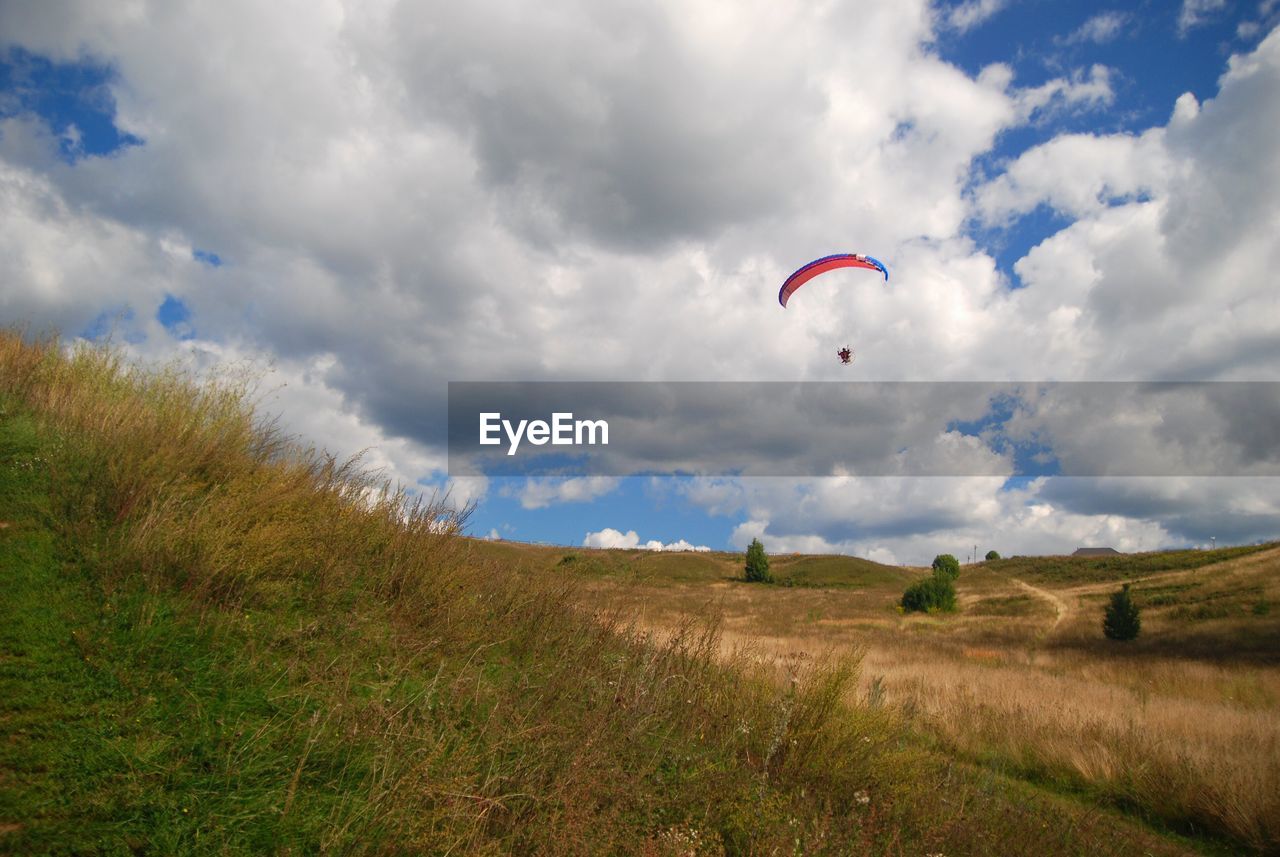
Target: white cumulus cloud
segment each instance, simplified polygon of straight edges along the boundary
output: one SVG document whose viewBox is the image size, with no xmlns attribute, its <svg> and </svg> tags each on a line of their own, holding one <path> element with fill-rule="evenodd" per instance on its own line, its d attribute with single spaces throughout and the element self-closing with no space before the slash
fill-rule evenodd
<svg viewBox="0 0 1280 857">
<path fill-rule="evenodd" d="M 1166 124 L 1129 133 L 1052 133 L 1052 120 L 1114 108 L 1124 72 L 1102 66 L 1063 70 L 1051 81 L 1023 87 L 1005 62 L 971 74 L 938 54 L 938 30 L 969 30 L 1001 11 L 999 0 L 976 0 L 940 9 L 925 0 L 783 5 L 762 0 L 622 5 L 567 0 L 534 8 L 491 0 L 442 8 L 384 0 L 156 6 L 56 0 L 0 4 L 0 49 L 15 46 L 58 62 L 94 61 L 111 67 L 117 126 L 145 141 L 109 156 L 62 162 L 58 135 L 32 114 L 5 110 L 0 122 L 0 313 L 73 335 L 114 317 L 150 361 L 191 353 L 274 366 L 268 409 L 282 412 L 285 425 L 342 456 L 361 452 L 393 478 L 470 500 L 485 496 L 487 482 L 443 477 L 446 383 L 461 380 L 845 380 L 833 348 L 853 343 L 861 380 L 1274 379 L 1280 371 L 1280 147 L 1280 35 L 1259 25 L 1257 46 L 1230 58 L 1216 94 L 1178 99 Z M 1078 538 L 1137 546 L 1182 538 L 1213 512 L 1211 494 L 1187 490 L 1155 503 L 1083 482 L 1064 499 L 1050 483 L 1011 494 L 995 482 L 857 484 L 835 480 L 826 489 L 717 483 L 698 490 L 707 510 L 735 509 L 735 525 L 794 543 L 913 559 L 941 532 L 963 541 L 988 532 L 1065 547 Z M 873 253 L 891 266 L 891 283 L 838 277 L 810 287 L 783 312 L 773 300 L 779 281 L 804 261 L 841 249 Z M 1069 221 L 1015 263 L 1016 291 L 970 227 L 1006 228 L 1045 205 Z M 596 499 L 615 489 L 608 478 L 529 483 L 515 495 L 527 509 Z M 1003 162 L 989 159 L 997 142 L 1034 123 L 1047 141 Z M 170 294 L 191 309 L 189 340 L 178 342 L 154 317 Z M 1184 0 L 1177 18 L 1183 34 L 1223 10 L 1223 0 Z M 1079 28 L 1079 39 L 1111 39 L 1123 24 L 1105 12 Z M 1274 506 L 1258 485 L 1248 533 L 1265 532 Z M 227 261 L 215 269 L 191 259 L 198 248 Z"/>
<path fill-rule="evenodd" d="M 695 545 L 683 539 L 668 543 L 655 540 L 642 541 L 636 531 L 630 530 L 624 533 L 616 529 L 606 527 L 599 531 L 587 533 L 582 543 L 584 547 L 626 549 L 640 549 L 654 551 L 686 551 L 705 552 L 711 550 L 707 545 Z"/>
<path fill-rule="evenodd" d="M 614 492 L 620 486 L 620 478 L 604 476 L 588 476 L 586 477 L 554 478 L 541 478 L 527 479 L 520 487 L 504 489 L 505 494 L 517 496 L 523 508 L 528 509 L 544 508 L 555 504 L 588 502 Z"/>
</svg>

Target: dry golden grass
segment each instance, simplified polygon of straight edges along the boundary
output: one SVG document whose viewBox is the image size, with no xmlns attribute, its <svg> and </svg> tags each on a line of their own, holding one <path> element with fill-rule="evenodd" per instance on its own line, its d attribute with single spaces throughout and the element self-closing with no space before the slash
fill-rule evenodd
<svg viewBox="0 0 1280 857">
<path fill-rule="evenodd" d="M 1101 633 L 1102 608 L 1115 583 L 1093 583 L 1058 588 L 1011 578 L 980 565 L 966 567 L 959 580 L 960 612 L 943 616 L 902 615 L 894 608 L 903 588 L 879 583 L 860 589 L 789 589 L 720 580 L 702 584 L 596 577 L 589 583 L 594 601 L 622 609 L 648 627 L 663 627 L 692 614 L 721 614 L 723 647 L 779 664 L 836 651 L 857 651 L 864 661 L 859 694 L 884 700 L 933 737 L 962 756 L 1040 779 L 1085 786 L 1116 803 L 1188 829 L 1210 829 L 1257 850 L 1280 849 L 1280 650 L 1272 649 L 1270 661 L 1258 642 L 1276 639 L 1277 617 L 1245 610 L 1252 603 L 1280 603 L 1280 548 L 1196 569 L 1167 571 L 1135 579 L 1137 598 L 1149 591 L 1157 603 L 1144 608 L 1142 639 L 1134 646 L 1106 642 Z M 1221 606 L 1242 592 L 1235 605 L 1196 619 L 1184 599 Z M 724 557 L 725 577 L 735 573 L 732 557 Z"/>
</svg>

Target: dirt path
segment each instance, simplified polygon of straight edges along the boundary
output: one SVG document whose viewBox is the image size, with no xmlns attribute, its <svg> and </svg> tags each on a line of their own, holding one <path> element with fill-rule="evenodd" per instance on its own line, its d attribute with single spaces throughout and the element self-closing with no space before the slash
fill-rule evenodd
<svg viewBox="0 0 1280 857">
<path fill-rule="evenodd" d="M 1215 577 L 1221 579 L 1225 575 L 1230 575 L 1254 572 L 1261 566 L 1271 566 L 1280 561 L 1280 547 L 1192 569 L 1162 571 L 1129 579 L 1128 583 L 1138 583 L 1156 580 L 1168 582 Z M 1080 597 L 1112 591 L 1118 586 L 1115 580 L 1073 586 L 1054 592 L 1013 577 L 1006 578 L 1028 593 L 1047 601 L 1053 605 L 1057 614 L 1053 623 L 1044 633 L 1050 633 L 1072 614 Z"/>
<path fill-rule="evenodd" d="M 1008 579 L 1029 593 L 1051 603 L 1055 609 L 1056 613 L 1054 622 L 1045 632 L 1046 634 L 1053 631 L 1071 612 L 1071 606 L 1067 601 L 1051 591 L 1030 584 L 1020 579 L 1010 577 Z"/>
<path fill-rule="evenodd" d="M 1274 548 L 1196 568 L 1161 571 L 1121 581 L 1114 580 L 1073 586 L 1066 590 L 1072 596 L 1090 595 L 1114 590 L 1119 583 L 1139 584 L 1157 580 L 1166 583 L 1175 583 L 1193 580 L 1214 579 L 1223 581 L 1229 576 L 1255 573 L 1261 569 L 1269 568 L 1280 562 L 1280 548 Z"/>
</svg>

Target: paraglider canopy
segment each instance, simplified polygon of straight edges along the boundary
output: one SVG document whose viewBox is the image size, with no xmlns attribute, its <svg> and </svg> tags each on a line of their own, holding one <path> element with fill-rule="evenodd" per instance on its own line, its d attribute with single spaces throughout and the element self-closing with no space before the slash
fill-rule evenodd
<svg viewBox="0 0 1280 857">
<path fill-rule="evenodd" d="M 888 281 L 888 272 L 884 264 L 872 257 L 858 254 L 836 254 L 815 260 L 805 265 L 796 271 L 784 281 L 779 293 L 779 302 L 785 308 L 789 299 L 793 293 L 808 281 L 821 274 L 840 268 L 861 268 L 880 271 Z"/>
</svg>

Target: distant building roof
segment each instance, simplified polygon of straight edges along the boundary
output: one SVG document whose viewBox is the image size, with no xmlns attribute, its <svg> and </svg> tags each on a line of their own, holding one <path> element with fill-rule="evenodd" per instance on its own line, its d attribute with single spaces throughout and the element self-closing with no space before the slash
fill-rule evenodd
<svg viewBox="0 0 1280 857">
<path fill-rule="evenodd" d="M 1120 555 L 1120 552 L 1110 547 L 1082 547 L 1076 549 L 1072 555 L 1078 557 L 1088 557 L 1105 556 Z"/>
</svg>

